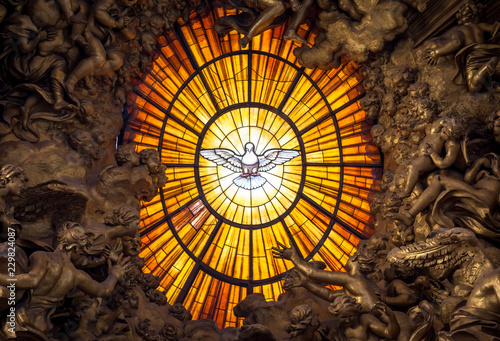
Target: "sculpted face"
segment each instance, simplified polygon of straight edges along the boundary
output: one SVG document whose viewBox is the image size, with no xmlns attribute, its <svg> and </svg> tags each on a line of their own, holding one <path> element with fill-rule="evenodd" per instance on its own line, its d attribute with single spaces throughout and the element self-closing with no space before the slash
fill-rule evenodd
<svg viewBox="0 0 500 341">
<path fill-rule="evenodd" d="M 140 161 L 139 154 L 132 150 L 132 152 L 130 152 L 127 158 L 133 166 L 138 166 L 140 165 Z"/>
<path fill-rule="evenodd" d="M 126 236 L 122 238 L 123 246 L 123 251 L 125 255 L 132 256 L 136 256 L 139 254 L 141 245 L 142 243 L 140 239 L 141 238 L 134 237 L 130 237 Z"/>
<path fill-rule="evenodd" d="M 150 173 L 157 173 L 159 172 L 159 168 L 161 163 L 158 155 L 154 154 L 156 155 L 151 155 L 147 160 L 146 164 Z"/>
<path fill-rule="evenodd" d="M 421 119 L 428 123 L 432 122 L 434 118 L 434 113 L 432 109 L 423 107 L 418 107 L 417 111 L 417 115 L 419 115 Z"/>
<path fill-rule="evenodd" d="M 494 139 L 496 143 L 500 144 L 500 112 L 499 110 L 496 114 L 496 117 L 493 123 L 493 133 Z"/>
<path fill-rule="evenodd" d="M 393 93 L 389 92 L 383 97 L 382 102 L 382 111 L 392 117 L 396 112 L 397 109 L 396 106 L 394 95 Z"/>
<path fill-rule="evenodd" d="M 340 323 L 346 326 L 350 326 L 354 325 L 357 319 L 357 316 L 355 312 L 349 310 L 343 311 L 338 315 L 338 316 Z"/>
</svg>

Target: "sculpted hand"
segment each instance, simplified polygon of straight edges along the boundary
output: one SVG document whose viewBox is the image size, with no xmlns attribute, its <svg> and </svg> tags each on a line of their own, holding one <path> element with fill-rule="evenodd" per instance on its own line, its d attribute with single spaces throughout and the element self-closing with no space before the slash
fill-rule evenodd
<svg viewBox="0 0 500 341">
<path fill-rule="evenodd" d="M 436 50 L 430 49 L 428 49 L 427 52 L 427 56 L 423 57 L 427 60 L 428 63 L 432 65 L 436 65 L 439 58 L 439 56 Z"/>
<path fill-rule="evenodd" d="M 47 31 L 43 30 L 39 32 L 38 34 L 38 38 L 41 42 L 42 41 L 46 40 L 47 36 Z"/>
<path fill-rule="evenodd" d="M 117 262 L 118 263 L 113 266 L 111 266 L 111 262 L 108 258 L 108 266 L 110 270 L 109 271 L 110 275 L 112 274 L 118 278 L 122 277 L 129 271 L 133 268 L 133 264 L 130 263 L 130 261 L 129 257 L 123 257 L 123 255 L 120 255 Z"/>
<path fill-rule="evenodd" d="M 298 255 L 296 251 L 293 247 L 288 248 L 284 245 L 278 242 L 279 248 L 274 247 L 272 248 L 273 252 L 273 254 L 276 258 L 280 258 L 290 260 L 295 256 L 296 258 Z"/>
<path fill-rule="evenodd" d="M 426 144 L 424 148 L 424 155 L 430 156 L 434 151 L 434 147 L 431 144 L 427 143 Z"/>
<path fill-rule="evenodd" d="M 131 18 L 127 17 L 122 17 L 118 20 L 117 24 L 117 28 L 119 29 L 123 28 L 131 23 Z"/>
<path fill-rule="evenodd" d="M 105 256 L 114 263 L 117 263 L 120 257 L 121 248 L 122 243 L 120 238 L 120 242 L 116 242 L 111 245 L 112 246 L 106 245 L 104 252 Z"/>
<path fill-rule="evenodd" d="M 389 318 L 390 309 L 386 304 L 382 302 L 377 302 L 373 307 L 370 312 L 370 313 L 383 321 L 387 321 Z"/>
<path fill-rule="evenodd" d="M 283 288 L 287 290 L 293 288 L 303 286 L 303 285 L 307 279 L 308 278 L 299 271 L 295 269 L 292 269 L 290 273 L 285 277 L 285 281 L 283 285 Z"/>
</svg>

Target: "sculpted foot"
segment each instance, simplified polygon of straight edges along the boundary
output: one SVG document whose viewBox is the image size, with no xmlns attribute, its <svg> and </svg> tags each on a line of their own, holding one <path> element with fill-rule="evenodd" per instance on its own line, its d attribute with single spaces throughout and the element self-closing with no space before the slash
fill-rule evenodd
<svg viewBox="0 0 500 341">
<path fill-rule="evenodd" d="M 307 41 L 302 38 L 293 30 L 288 30 L 286 34 L 282 37 L 286 40 L 291 40 L 301 44 L 307 44 Z"/>
<path fill-rule="evenodd" d="M 69 110 L 74 111 L 78 109 L 75 105 L 70 104 L 67 102 L 63 100 L 59 101 L 54 104 L 54 108 L 56 111 Z"/>
<path fill-rule="evenodd" d="M 250 41 L 250 40 L 251 39 L 246 36 L 242 37 L 244 38 L 239 39 L 239 42 L 242 47 L 246 47 Z"/>
</svg>

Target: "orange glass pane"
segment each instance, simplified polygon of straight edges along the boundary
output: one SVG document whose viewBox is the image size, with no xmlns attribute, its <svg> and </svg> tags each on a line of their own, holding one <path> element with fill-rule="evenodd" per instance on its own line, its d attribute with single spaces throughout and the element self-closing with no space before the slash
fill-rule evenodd
<svg viewBox="0 0 500 341">
<path fill-rule="evenodd" d="M 282 291 L 280 276 L 294 265 L 290 262 L 274 258 L 271 249 L 279 244 L 295 244 L 305 258 L 324 262 L 330 271 L 342 271 L 349 256 L 355 251 L 360 236 L 369 237 L 374 231 L 368 201 L 378 189 L 382 159 L 371 147 L 370 127 L 358 102 L 364 93 L 359 65 L 346 61 L 336 70 L 302 69 L 293 52 L 300 45 L 282 38 L 287 29 L 286 24 L 266 31 L 252 39 L 252 43 L 243 49 L 238 42 L 242 35 L 234 31 L 220 38 L 212 27 L 220 17 L 237 14 L 237 10 L 219 2 L 218 7 L 203 14 L 192 13 L 188 22 L 160 37 L 157 57 L 128 97 L 127 108 L 132 118 L 123 134 L 126 143 L 135 143 L 137 152 L 147 147 L 160 150 L 162 162 L 168 165 L 168 181 L 158 196 L 141 206 L 142 257 L 146 260 L 144 270 L 161 277 L 160 289 L 165 290 L 169 303 L 182 302 L 196 318 L 213 318 L 220 327 L 240 327 L 241 321 L 231 312 L 235 305 L 246 297 L 247 289 L 262 293 L 269 300 L 276 300 Z M 256 154 L 261 156 L 270 150 L 288 149 L 298 151 L 300 156 L 276 164 L 272 169 L 258 170 L 265 183 L 250 190 L 237 185 L 240 172 L 201 156 L 199 150 L 223 149 L 232 153 L 237 160 L 246 153 L 244 146 L 248 141 L 254 144 Z M 296 32 L 312 45 L 316 35 L 307 19 Z"/>
</svg>

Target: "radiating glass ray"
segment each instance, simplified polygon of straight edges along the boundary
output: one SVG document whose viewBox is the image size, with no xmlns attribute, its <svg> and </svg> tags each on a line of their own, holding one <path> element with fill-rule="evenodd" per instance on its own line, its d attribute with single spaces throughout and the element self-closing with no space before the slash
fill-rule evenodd
<svg viewBox="0 0 500 341">
<path fill-rule="evenodd" d="M 145 260 L 145 270 L 161 277 L 160 289 L 165 290 L 169 303 L 182 302 L 196 318 L 212 318 L 222 327 L 242 325 L 231 309 L 247 295 L 247 289 L 264 294 L 267 300 L 276 300 L 283 291 L 280 277 L 293 266 L 290 262 L 272 257 L 271 248 L 279 243 L 297 245 L 305 259 L 325 262 L 328 271 L 343 271 L 347 259 L 355 250 L 360 237 L 369 237 L 374 231 L 368 203 L 374 192 L 378 191 L 381 165 L 380 156 L 366 150 L 371 141 L 370 130 L 358 100 L 364 95 L 360 66 L 345 59 L 337 70 L 303 69 L 292 51 L 300 45 L 282 39 L 286 24 L 257 35 L 245 49 L 238 44 L 241 35 L 234 31 L 220 39 L 213 28 L 217 18 L 238 12 L 226 4 L 218 3 L 219 7 L 200 15 L 193 13 L 187 23 L 167 32 L 158 41 L 160 49 L 150 68 L 128 97 L 127 107 L 131 120 L 124 132 L 124 142 L 136 144 L 136 151 L 152 147 L 160 151 L 162 162 L 168 165 L 168 182 L 157 197 L 141 206 L 141 255 Z M 292 149 L 300 152 L 300 156 L 259 174 L 267 180 L 261 187 L 250 190 L 238 187 L 233 181 L 241 174 L 196 154 L 201 149 L 225 148 L 240 156 L 245 153 L 244 144 L 252 141 L 258 156 L 271 149 Z M 299 27 L 298 34 L 312 44 L 316 35 L 309 20 Z"/>
<path fill-rule="evenodd" d="M 199 195 L 196 185 L 192 180 L 194 176 L 194 169 L 190 167 L 180 167 L 178 168 L 167 168 L 166 174 L 169 180 L 163 191 L 163 196 L 166 210 L 168 214 L 173 212 Z"/>
<path fill-rule="evenodd" d="M 227 224 L 222 224 L 221 228 L 217 232 L 213 241 L 203 259 L 204 262 L 213 269 L 227 276 L 247 280 L 249 279 L 250 255 L 250 230 L 237 228 Z"/>
<path fill-rule="evenodd" d="M 215 320 L 219 326 L 232 327 L 240 327 L 244 318 L 238 318 L 234 315 L 233 308 L 242 300 L 247 296 L 247 288 L 230 284 L 219 280 L 202 271 L 199 271 L 185 299 L 182 303 L 192 314 L 194 319 L 201 319 L 210 318 Z"/>
<path fill-rule="evenodd" d="M 141 216 L 141 230 L 152 225 L 156 223 L 164 218 L 163 206 L 159 195 L 149 202 L 141 202 L 140 216 Z"/>
<path fill-rule="evenodd" d="M 278 243 L 285 244 L 289 244 L 289 239 L 285 229 L 281 222 L 268 227 L 253 231 L 252 236 L 253 240 L 252 244 L 253 248 L 252 252 L 253 256 L 253 279 L 258 280 L 265 279 L 279 275 L 292 268 L 294 265 L 281 259 L 275 258 L 272 253 L 272 247 L 278 247 Z"/>
</svg>

